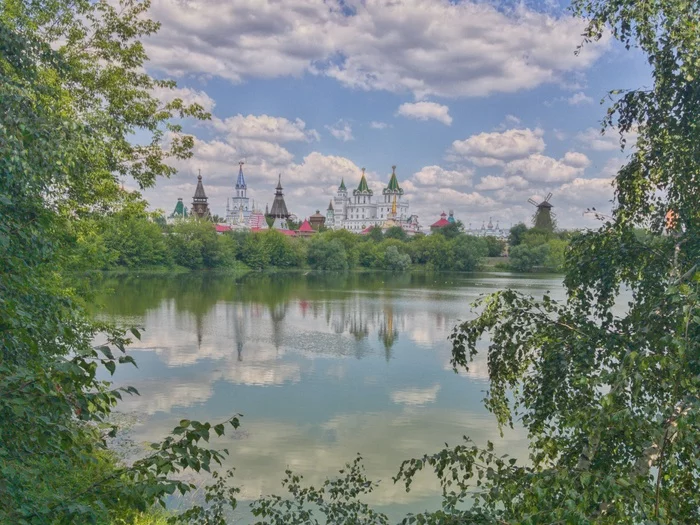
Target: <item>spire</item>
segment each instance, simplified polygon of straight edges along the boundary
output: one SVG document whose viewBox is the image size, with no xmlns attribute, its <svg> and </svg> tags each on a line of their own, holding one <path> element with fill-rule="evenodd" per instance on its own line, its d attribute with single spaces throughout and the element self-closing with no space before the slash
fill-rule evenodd
<svg viewBox="0 0 700 525">
<path fill-rule="evenodd" d="M 396 165 L 392 166 L 392 173 L 387 189 L 393 192 L 400 192 L 401 190 L 395 173 Z"/>
<path fill-rule="evenodd" d="M 206 202 L 207 197 L 204 190 L 202 181 L 201 170 L 198 170 L 199 174 L 198 175 L 198 181 L 195 192 L 194 196 L 194 200 L 197 201 L 198 199 L 202 199 Z"/>
<path fill-rule="evenodd" d="M 239 190 L 242 189 L 247 189 L 247 187 L 242 169 L 244 162 L 240 160 L 239 165 L 239 172 L 235 187 L 235 188 Z"/>
<path fill-rule="evenodd" d="M 332 211 L 334 210 L 332 198 L 329 203 L 329 205 L 327 209 L 327 210 Z"/>
<path fill-rule="evenodd" d="M 397 210 L 396 194 L 394 194 L 392 206 L 392 210 L 391 212 L 393 217 L 396 218 Z"/>
<path fill-rule="evenodd" d="M 287 209 L 284 199 L 282 190 L 283 190 L 281 183 L 281 174 L 279 174 L 278 185 L 277 185 L 272 207 L 269 214 L 271 217 L 287 219 L 290 215 Z"/>
<path fill-rule="evenodd" d="M 344 178 L 345 177 L 341 178 L 341 183 L 339 187 L 339 191 L 346 191 L 346 187 L 344 182 Z"/>
<path fill-rule="evenodd" d="M 368 187 L 365 175 L 365 168 L 362 168 L 362 175 L 361 180 L 357 189 L 357 191 L 361 192 L 365 192 L 369 191 L 369 187 Z"/>
</svg>

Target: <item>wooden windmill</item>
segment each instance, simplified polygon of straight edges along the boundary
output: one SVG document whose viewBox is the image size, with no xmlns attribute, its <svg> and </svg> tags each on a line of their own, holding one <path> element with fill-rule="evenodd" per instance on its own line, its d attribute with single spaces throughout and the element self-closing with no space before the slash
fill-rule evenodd
<svg viewBox="0 0 700 525">
<path fill-rule="evenodd" d="M 527 201 L 537 208 L 533 220 L 534 228 L 552 232 L 555 226 L 555 214 L 551 211 L 553 207 L 549 201 L 553 194 L 550 192 L 543 201 L 539 203 L 531 198 Z"/>
</svg>

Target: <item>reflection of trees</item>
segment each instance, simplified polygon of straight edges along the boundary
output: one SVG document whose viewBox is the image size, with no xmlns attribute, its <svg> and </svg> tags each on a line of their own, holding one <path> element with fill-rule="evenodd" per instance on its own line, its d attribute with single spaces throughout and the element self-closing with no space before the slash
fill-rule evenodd
<svg viewBox="0 0 700 525">
<path fill-rule="evenodd" d="M 238 278 L 212 272 L 194 272 L 173 276 L 131 276 L 106 279 L 99 283 L 99 300 L 104 306 L 102 313 L 111 316 L 125 316 L 132 325 L 135 317 L 144 318 L 164 305 L 178 316 L 177 326 L 190 325 L 196 330 L 198 347 L 211 346 L 207 340 L 215 305 L 222 305 L 230 334 L 228 353 L 235 345 L 239 360 L 243 360 L 243 349 L 249 338 L 258 334 L 246 332 L 246 325 L 258 326 L 265 313 L 269 314 L 273 346 L 278 349 L 285 343 L 287 323 L 303 322 L 305 327 L 324 326 L 335 334 L 349 334 L 358 343 L 368 338 L 371 332 L 376 333 L 383 346 L 388 360 L 398 337 L 399 327 L 406 324 L 406 292 L 413 288 L 454 289 L 455 278 L 425 274 L 354 273 L 344 274 L 301 273 L 253 274 Z M 363 354 L 370 348 L 364 345 L 354 349 Z M 437 325 L 444 324 L 446 318 L 438 313 Z M 187 322 L 182 318 L 182 314 L 187 314 Z"/>
</svg>

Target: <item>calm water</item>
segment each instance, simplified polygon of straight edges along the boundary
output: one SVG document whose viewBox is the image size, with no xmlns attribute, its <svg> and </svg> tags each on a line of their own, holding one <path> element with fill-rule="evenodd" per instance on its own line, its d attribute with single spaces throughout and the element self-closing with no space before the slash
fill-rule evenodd
<svg viewBox="0 0 700 525">
<path fill-rule="evenodd" d="M 316 485 L 360 452 L 370 477 L 382 480 L 380 488 L 367 500 L 394 516 L 435 506 L 439 500 L 438 486 L 430 475 L 417 478 L 408 494 L 391 480 L 402 460 L 438 450 L 444 443 L 457 444 L 465 434 L 481 445 L 492 439 L 500 450 L 519 457 L 527 457 L 523 430 L 510 431 L 501 439 L 493 418 L 482 406 L 487 374 L 484 360 L 477 361 L 469 372 L 454 374 L 449 364 L 451 347 L 447 338 L 458 321 L 472 317 L 469 304 L 480 295 L 509 286 L 539 297 L 548 290 L 553 297 L 564 297 L 560 277 L 521 277 L 496 273 L 463 275 L 427 275 L 351 274 L 346 276 L 309 274 L 253 275 L 242 279 L 204 274 L 116 279 L 105 283 L 114 293 L 101 296 L 101 316 L 125 325 L 143 326 L 142 339 L 131 348 L 140 368 L 122 366 L 115 377 L 117 383 L 134 385 L 142 395 L 125 400 L 120 409 L 140 417 L 132 436 L 137 443 L 160 440 L 183 418 L 220 422 L 236 412 L 244 415 L 240 431 L 216 442 L 217 448 L 229 447 L 242 501 L 281 491 L 280 481 L 288 466 Z"/>
</svg>

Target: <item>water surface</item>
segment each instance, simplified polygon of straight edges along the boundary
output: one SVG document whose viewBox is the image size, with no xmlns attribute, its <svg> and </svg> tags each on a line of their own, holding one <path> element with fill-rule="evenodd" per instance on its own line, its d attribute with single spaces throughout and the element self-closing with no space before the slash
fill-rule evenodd
<svg viewBox="0 0 700 525">
<path fill-rule="evenodd" d="M 140 416 L 132 435 L 137 442 L 159 441 L 183 418 L 220 422 L 235 413 L 243 414 L 242 429 L 215 443 L 230 450 L 229 464 L 235 467 L 241 500 L 252 500 L 264 494 L 281 492 L 280 481 L 286 468 L 292 468 L 315 486 L 361 452 L 369 475 L 381 481 L 380 488 L 367 499 L 394 517 L 436 506 L 440 492 L 432 476 L 419 476 L 409 493 L 391 482 L 402 460 L 438 450 L 445 442 L 456 444 L 466 435 L 480 445 L 493 440 L 500 451 L 526 458 L 526 445 L 523 430 L 509 431 L 501 438 L 493 418 L 482 406 L 487 376 L 485 360 L 477 360 L 468 372 L 454 373 L 449 363 L 451 346 L 447 338 L 459 321 L 471 318 L 470 303 L 480 295 L 510 286 L 538 297 L 548 291 L 555 298 L 564 296 L 560 276 L 521 277 L 500 273 L 415 275 L 367 274 L 327 275 L 311 273 L 252 275 L 237 279 L 227 276 L 197 273 L 167 277 L 133 277 L 110 280 L 104 284 L 114 292 L 100 296 L 101 316 L 121 324 L 143 327 L 142 338 L 131 350 L 140 367 L 121 367 L 116 376 L 117 383 L 134 385 L 142 395 L 125 400 L 120 409 Z"/>
</svg>

